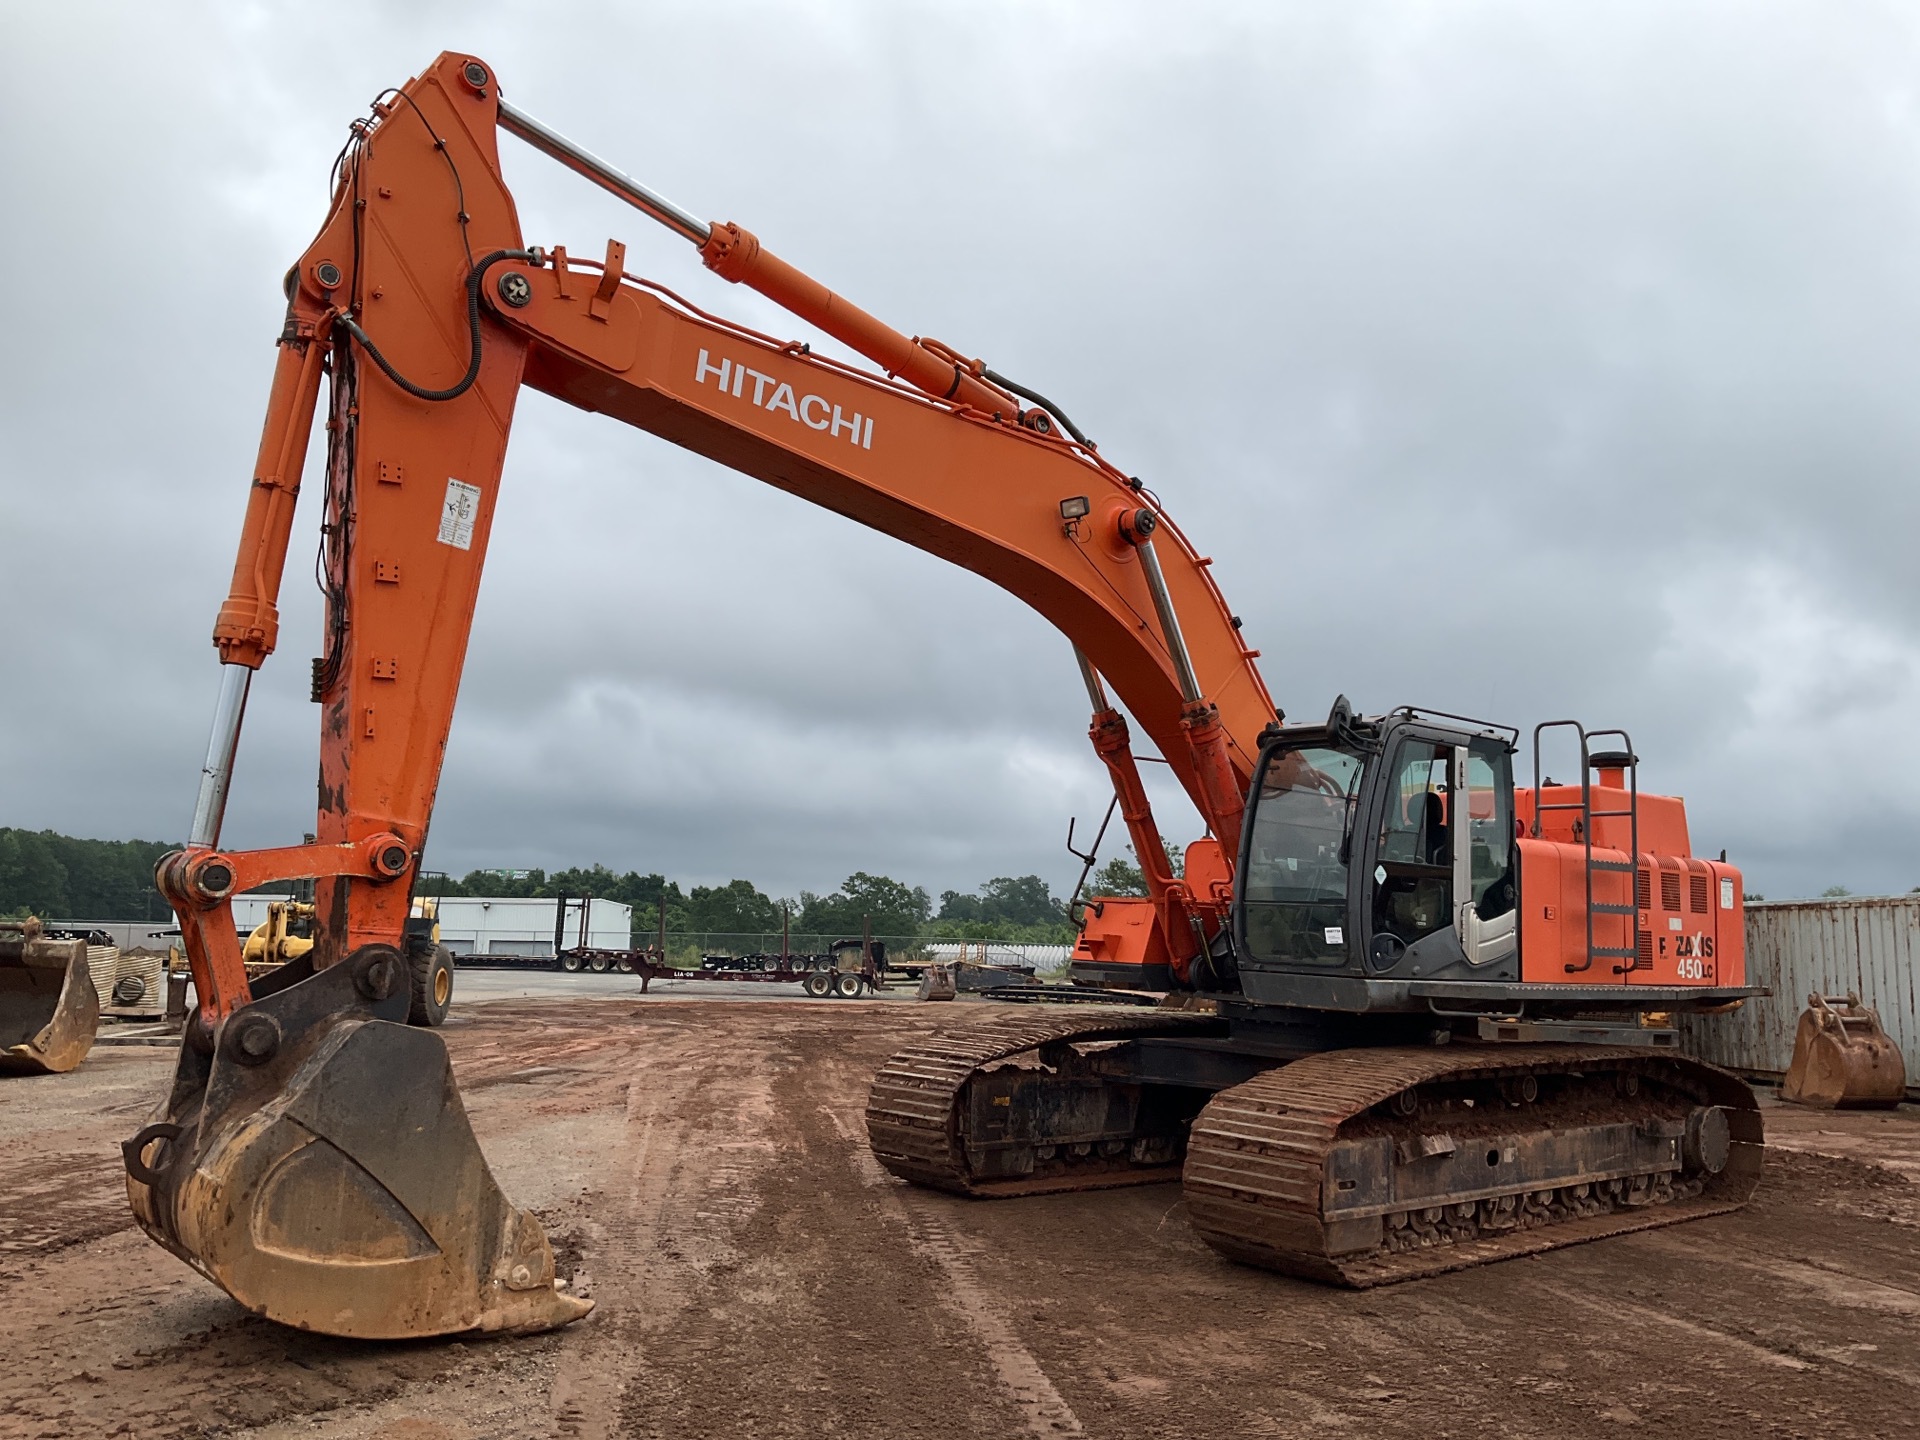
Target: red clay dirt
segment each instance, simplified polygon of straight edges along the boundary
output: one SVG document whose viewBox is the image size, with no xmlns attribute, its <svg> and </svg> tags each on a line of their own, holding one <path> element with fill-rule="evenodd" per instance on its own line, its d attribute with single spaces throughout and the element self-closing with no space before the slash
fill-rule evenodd
<svg viewBox="0 0 1920 1440">
<path fill-rule="evenodd" d="M 375 1345 L 301 1334 L 256 1319 L 136 1232 L 125 1208 L 116 1149 L 157 1100 L 173 1060 L 167 1050 L 99 1047 L 79 1071 L 0 1086 L 0 1437 L 334 1436 L 413 1440 L 584 1440 L 588 1437 L 834 1437 L 1537 1436 L 1891 1436 L 1920 1430 L 1920 1186 L 1857 1141 L 1920 1155 L 1920 1112 L 1878 1118 L 1787 1115 L 1757 1201 L 1743 1213 L 1358 1295 L 1232 1266 L 1195 1240 L 1175 1186 L 979 1203 L 901 1187 L 870 1160 L 861 1119 L 870 1070 L 908 1037 L 983 1014 L 983 1007 L 858 1002 L 517 1000 L 464 1006 L 444 1032 L 481 1141 L 510 1197 L 538 1210 L 597 1313 L 567 1331 L 531 1339 Z"/>
</svg>

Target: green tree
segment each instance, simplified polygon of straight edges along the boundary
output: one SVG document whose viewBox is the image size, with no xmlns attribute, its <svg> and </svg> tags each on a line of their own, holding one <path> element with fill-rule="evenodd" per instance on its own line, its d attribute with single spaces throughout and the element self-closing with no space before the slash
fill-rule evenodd
<svg viewBox="0 0 1920 1440">
<path fill-rule="evenodd" d="M 1090 876 L 1084 893 L 1091 896 L 1110 897 L 1139 897 L 1147 894 L 1143 870 L 1132 861 L 1119 855 L 1110 859 Z"/>
<path fill-rule="evenodd" d="M 590 892 L 632 906 L 632 944 L 644 948 L 657 938 L 661 908 L 665 908 L 667 930 L 672 933 L 683 933 L 694 928 L 689 915 L 687 898 L 678 884 L 657 873 L 642 874 L 629 871 L 619 876 L 614 884 L 605 889 Z"/>
<path fill-rule="evenodd" d="M 502 870 L 474 870 L 458 880 L 450 876 L 424 875 L 421 881 L 422 893 L 481 898 L 550 898 L 556 891 L 544 870 L 537 868 L 516 873 Z"/>
<path fill-rule="evenodd" d="M 9 829 L 0 832 L 0 913 L 58 915 L 67 911 L 66 869 L 55 857 L 45 835 Z"/>
<path fill-rule="evenodd" d="M 1822 892 L 1822 898 L 1843 898 L 1851 896 L 1854 892 L 1844 885 L 1832 885 Z"/>
<path fill-rule="evenodd" d="M 161 921 L 171 913 L 151 881 L 155 861 L 178 845 L 151 841 L 111 841 L 65 836 L 56 832 L 0 828 L 0 915 L 34 913 L 47 918 L 111 921 Z"/>
<path fill-rule="evenodd" d="M 779 903 L 761 892 L 749 880 L 735 879 L 720 887 L 695 886 L 690 893 L 687 908 L 692 929 L 705 932 L 742 934 L 779 932 L 783 920 Z"/>
<path fill-rule="evenodd" d="M 918 935 L 931 918 L 931 899 L 922 887 L 911 887 L 887 877 L 856 871 L 833 893 L 825 896 L 803 891 L 794 929 L 830 939 L 860 935 L 863 921 L 871 924 L 874 935 Z"/>
<path fill-rule="evenodd" d="M 1006 923 L 1018 926 L 1048 925 L 1064 919 L 1064 905 L 1052 896 L 1044 880 L 1035 874 L 1019 877 L 997 877 L 986 882 L 977 895 L 948 890 L 942 893 L 938 921 L 966 923 Z"/>
<path fill-rule="evenodd" d="M 925 929 L 922 934 L 929 939 L 964 941 L 984 941 L 1013 944 L 1071 944 L 1076 932 L 1075 927 L 1064 919 L 1046 923 L 1025 925 L 999 920 L 971 920 L 935 919 Z"/>
<path fill-rule="evenodd" d="M 1084 894 L 1111 897 L 1141 897 L 1147 894 L 1144 872 L 1134 860 L 1115 856 L 1090 875 Z M 1177 877 L 1184 873 L 1184 849 L 1163 839 L 1162 843 L 1171 872 Z M 1127 856 L 1134 856 L 1133 846 L 1128 845 Z"/>
</svg>

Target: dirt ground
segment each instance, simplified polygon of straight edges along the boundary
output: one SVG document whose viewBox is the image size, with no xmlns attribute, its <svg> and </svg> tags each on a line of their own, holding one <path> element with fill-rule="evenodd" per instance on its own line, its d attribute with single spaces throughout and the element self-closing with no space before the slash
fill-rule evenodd
<svg viewBox="0 0 1920 1440">
<path fill-rule="evenodd" d="M 538 1211 L 598 1311 L 573 1329 L 533 1339 L 379 1345 L 315 1338 L 255 1319 L 132 1228 L 116 1148 L 145 1118 L 172 1064 L 165 1049 L 101 1046 L 78 1072 L 0 1086 L 0 1436 L 384 1437 L 394 1440 L 776 1437 L 1598 1436 L 1888 1436 L 1920 1433 L 1920 1115 L 1839 1117 L 1768 1111 L 1779 1141 L 1756 1202 L 1742 1213 L 1369 1293 L 1338 1292 L 1230 1265 L 1192 1237 L 1176 1185 L 983 1204 L 906 1189 L 867 1155 L 861 1116 L 870 1069 L 906 1037 L 980 1011 L 880 1003 L 513 1000 L 466 1006 L 445 1031 L 476 1129 L 508 1194 Z"/>
</svg>

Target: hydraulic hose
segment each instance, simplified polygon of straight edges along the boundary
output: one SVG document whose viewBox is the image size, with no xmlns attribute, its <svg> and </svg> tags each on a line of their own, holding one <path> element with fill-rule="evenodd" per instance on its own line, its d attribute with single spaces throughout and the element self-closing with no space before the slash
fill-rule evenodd
<svg viewBox="0 0 1920 1440">
<path fill-rule="evenodd" d="M 1094 448 L 1083 432 L 1079 430 L 1061 408 L 1036 391 L 1025 387 L 988 368 L 982 371 L 984 379 L 1029 401 L 1047 411 L 1058 420 L 1076 442 L 1089 449 Z"/>
<path fill-rule="evenodd" d="M 486 254 L 475 261 L 466 279 L 471 357 L 466 373 L 456 384 L 446 389 L 434 390 L 419 386 L 405 377 L 387 360 L 361 326 L 348 314 L 340 314 L 336 320 L 360 345 L 383 373 L 406 393 L 429 402 L 451 401 L 464 394 L 477 379 L 482 359 L 482 340 L 479 288 L 489 267 L 506 260 L 538 260 L 531 251 L 503 249 Z"/>
</svg>

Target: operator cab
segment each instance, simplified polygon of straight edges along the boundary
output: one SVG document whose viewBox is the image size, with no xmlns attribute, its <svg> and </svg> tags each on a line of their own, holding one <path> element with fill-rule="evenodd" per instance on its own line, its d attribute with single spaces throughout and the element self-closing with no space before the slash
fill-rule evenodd
<svg viewBox="0 0 1920 1440">
<path fill-rule="evenodd" d="M 1234 949 L 1249 998 L 1266 999 L 1262 975 L 1279 973 L 1332 977 L 1519 980 L 1516 916 L 1518 885 L 1512 758 L 1519 738 L 1514 730 L 1406 709 L 1373 720 L 1355 717 L 1343 696 L 1323 726 L 1278 728 L 1264 748 L 1243 835 Z"/>
</svg>

